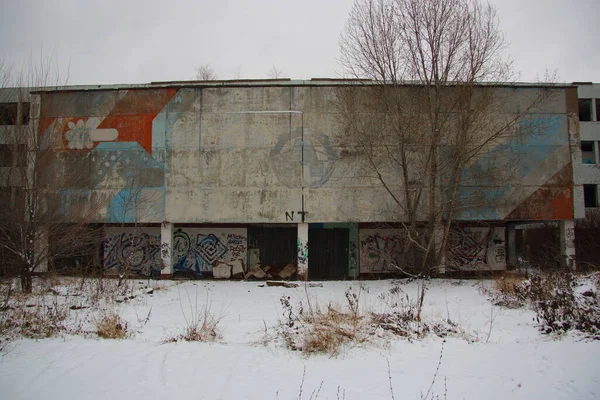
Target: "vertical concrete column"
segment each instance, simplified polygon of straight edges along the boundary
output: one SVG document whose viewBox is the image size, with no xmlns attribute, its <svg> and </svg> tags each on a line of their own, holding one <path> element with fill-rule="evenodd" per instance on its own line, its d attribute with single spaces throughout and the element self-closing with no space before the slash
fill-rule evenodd
<svg viewBox="0 0 600 400">
<path fill-rule="evenodd" d="M 173 259 L 172 261 L 173 253 L 172 241 L 173 237 L 173 223 L 164 221 L 161 225 L 161 258 L 163 263 L 163 267 L 161 271 L 161 278 L 168 278 L 172 275 L 173 271 Z"/>
<path fill-rule="evenodd" d="M 561 267 L 566 267 L 574 270 L 576 269 L 575 256 L 575 239 L 574 220 L 567 220 L 565 221 L 560 221 L 559 224 L 560 241 L 561 259 Z"/>
<path fill-rule="evenodd" d="M 507 250 L 507 257 L 508 269 L 512 269 L 516 268 L 517 264 L 516 245 L 516 231 L 514 223 L 507 223 L 506 227 L 507 237 L 507 244 L 506 242 Z"/>
<path fill-rule="evenodd" d="M 49 244 L 48 231 L 47 227 L 43 226 L 39 226 L 35 228 L 34 256 L 34 260 L 40 260 L 34 272 L 35 273 L 43 273 L 48 272 L 48 258 Z"/>
<path fill-rule="evenodd" d="M 300 280 L 307 280 L 308 276 L 308 223 L 300 223 L 297 227 L 297 260 L 298 268 L 297 275 Z"/>
<path fill-rule="evenodd" d="M 438 225 L 434 229 L 435 253 L 440 255 L 438 260 L 439 264 L 437 267 L 438 274 L 445 274 L 446 270 L 446 260 L 445 253 L 439 254 L 442 249 L 444 234 L 445 231 L 443 226 Z"/>
</svg>

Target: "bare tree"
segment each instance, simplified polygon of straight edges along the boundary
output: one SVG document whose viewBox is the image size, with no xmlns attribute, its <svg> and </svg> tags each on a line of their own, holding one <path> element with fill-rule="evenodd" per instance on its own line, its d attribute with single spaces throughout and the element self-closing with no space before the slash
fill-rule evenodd
<svg viewBox="0 0 600 400">
<path fill-rule="evenodd" d="M 205 81 L 216 80 L 218 79 L 217 75 L 214 69 L 208 64 L 202 64 L 196 68 L 196 80 L 201 80 Z"/>
<path fill-rule="evenodd" d="M 234 70 L 233 79 L 238 80 L 242 79 L 242 66 L 240 63 Z"/>
<path fill-rule="evenodd" d="M 32 275 L 48 267 L 47 263 L 58 258 L 81 256 L 100 240 L 99 230 L 88 224 L 97 211 L 98 203 L 91 198 L 73 198 L 65 187 L 85 187 L 88 177 L 76 169 L 61 169 L 59 161 L 62 155 L 54 151 L 51 141 L 40 132 L 39 112 L 40 108 L 39 95 L 32 94 L 36 89 L 51 86 L 57 86 L 60 79 L 52 56 L 42 56 L 39 62 L 30 62 L 16 75 L 11 74 L 11 69 L 3 64 L 0 69 L 3 86 L 0 90 L 1 114 L 0 135 L 1 160 L 2 166 L 0 176 L 0 252 L 5 269 L 19 275 L 22 290 L 30 293 L 32 289 Z M 79 218 L 72 218 L 76 212 Z"/>
<path fill-rule="evenodd" d="M 283 78 L 283 77 L 285 73 L 282 69 L 278 68 L 274 63 L 268 73 L 268 77 L 272 79 L 278 79 Z"/>
<path fill-rule="evenodd" d="M 519 110 L 512 108 L 507 99 L 512 95 L 510 88 L 496 82 L 509 82 L 514 78 L 511 63 L 502 58 L 505 43 L 499 28 L 495 9 L 476 0 L 356 0 L 340 40 L 341 64 L 346 75 L 352 78 L 369 79 L 368 84 L 355 84 L 338 92 L 339 116 L 344 129 L 340 141 L 360 164 L 367 178 L 373 180 L 385 190 L 391 200 L 392 219 L 402 225 L 406 237 L 403 260 L 395 260 L 394 266 L 404 271 L 411 268 L 421 271 L 431 271 L 442 263 L 454 220 L 471 213 L 470 219 L 482 214 L 489 205 L 488 193 L 490 188 L 499 187 L 517 179 L 510 165 L 515 161 L 506 144 L 513 138 L 540 131 L 540 124 L 519 125 L 531 111 L 538 110 L 550 96 L 547 86 L 531 89 L 532 95 L 522 97 Z"/>
</svg>

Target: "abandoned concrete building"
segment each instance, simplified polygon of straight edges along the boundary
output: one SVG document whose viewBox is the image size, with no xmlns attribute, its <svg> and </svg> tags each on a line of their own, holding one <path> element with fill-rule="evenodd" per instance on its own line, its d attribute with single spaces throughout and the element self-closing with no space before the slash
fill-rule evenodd
<svg viewBox="0 0 600 400">
<path fill-rule="evenodd" d="M 270 80 L 262 81 L 177 82 L 108 86 L 76 86 L 31 90 L 31 100 L 2 103 L 2 124 L 11 124 L 4 111 L 12 106 L 21 124 L 36 124 L 36 131 L 60 157 L 60 175 L 84 174 L 85 186 L 74 183 L 61 188 L 62 210 L 76 220 L 82 203 L 101 204 L 90 223 L 103 224 L 104 238 L 97 260 L 107 274 L 116 273 L 124 258 L 132 260 L 134 272 L 168 277 L 181 272 L 223 278 L 242 276 L 258 264 L 280 269 L 292 264 L 299 275 L 311 279 L 342 279 L 396 271 L 390 263 L 403 248 L 402 217 L 381 182 L 365 173 L 359 155 L 344 143 L 345 132 L 338 108 L 339 92 L 357 83 L 331 80 Z M 485 151 L 470 160 L 462 174 L 472 174 L 497 162 L 512 180 L 501 184 L 488 177 L 460 190 L 467 197 L 475 197 L 476 188 L 486 203 L 455 212 L 453 230 L 462 231 L 461 239 L 447 248 L 446 269 L 479 270 L 502 270 L 516 263 L 515 227 L 529 222 L 558 221 L 561 234 L 561 253 L 568 264 L 574 258 L 573 219 L 582 217 L 591 190 L 573 177 L 574 167 L 590 160 L 598 161 L 598 143 L 580 142 L 578 97 L 576 85 L 555 85 L 549 88 L 528 84 L 499 85 L 506 101 L 496 114 L 513 115 L 525 109 L 528 113 L 512 130 L 524 129 L 542 120 L 534 134 L 494 142 L 493 146 L 511 156 L 502 162 Z M 552 99 L 528 110 L 527 103 L 545 89 Z M 589 114 L 596 118 L 599 103 Z"/>
</svg>

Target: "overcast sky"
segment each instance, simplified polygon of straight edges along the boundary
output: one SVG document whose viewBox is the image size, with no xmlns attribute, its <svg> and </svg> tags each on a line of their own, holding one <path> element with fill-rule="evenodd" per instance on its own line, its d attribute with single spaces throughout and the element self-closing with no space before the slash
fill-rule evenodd
<svg viewBox="0 0 600 400">
<path fill-rule="evenodd" d="M 18 66 L 26 59 L 41 52 L 54 54 L 63 75 L 69 70 L 68 84 L 95 84 L 134 83 L 194 79 L 196 66 L 206 63 L 211 64 L 220 79 L 249 78 L 266 78 L 273 65 L 284 72 L 284 76 L 296 79 L 309 79 L 313 77 L 338 77 L 340 72 L 338 61 L 338 41 L 353 0 L 158 0 L 0 0 L 2 5 L 0 16 L 0 49 L 4 61 Z M 501 18 L 501 27 L 510 45 L 508 52 L 522 81 L 533 81 L 538 76 L 543 77 L 545 70 L 557 70 L 559 82 L 600 81 L 600 0 L 493 0 Z"/>
</svg>

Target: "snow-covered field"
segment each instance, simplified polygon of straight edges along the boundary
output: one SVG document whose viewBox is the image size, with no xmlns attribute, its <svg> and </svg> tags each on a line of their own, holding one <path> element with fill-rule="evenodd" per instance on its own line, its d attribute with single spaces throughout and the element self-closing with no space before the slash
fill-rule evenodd
<svg viewBox="0 0 600 400">
<path fill-rule="evenodd" d="M 281 296 L 288 296 L 293 304 L 310 299 L 313 304 L 344 303 L 348 287 L 359 293 L 361 310 L 380 311 L 385 308 L 380 296 L 399 284 L 389 280 L 357 282 L 323 282 L 323 286 L 307 288 L 259 287 L 262 282 L 226 282 L 214 281 L 160 282 L 151 295 L 140 288 L 148 282 L 132 280 L 134 298 L 125 302 L 101 305 L 114 308 L 127 323 L 130 337 L 122 340 L 99 339 L 94 334 L 64 335 L 50 339 L 13 341 L 0 355 L 0 399 L 15 399 L 308 399 L 415 399 L 435 395 L 442 399 L 600 399 L 600 374 L 596 368 L 600 357 L 600 342 L 585 340 L 573 333 L 562 337 L 541 335 L 536 327 L 535 314 L 526 308 L 513 310 L 493 306 L 480 288 L 491 286 L 492 281 L 436 280 L 429 282 L 424 302 L 425 320 L 451 319 L 467 333 L 464 337 L 439 338 L 431 335 L 421 340 L 410 340 L 385 335 L 355 346 L 345 347 L 338 356 L 304 354 L 288 350 L 276 331 L 282 317 Z M 191 342 L 162 343 L 181 332 L 196 310 L 201 311 L 208 302 L 212 315 L 221 317 L 219 326 L 222 338 L 213 343 Z M 70 310 L 69 321 L 84 330 L 94 318 L 97 309 Z M 418 292 L 417 282 L 398 285 L 403 292 L 414 298 Z M 69 301 L 80 301 L 77 293 Z"/>
</svg>

